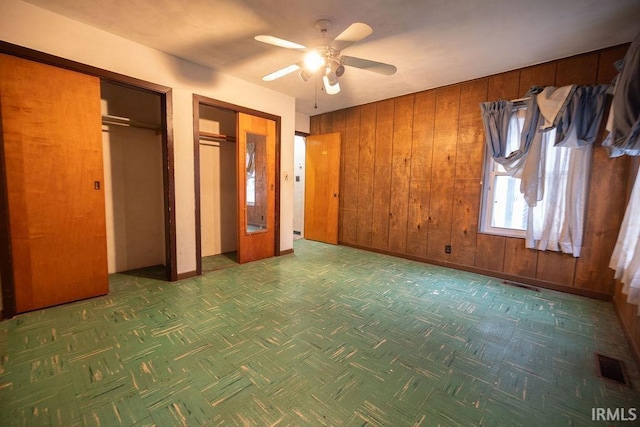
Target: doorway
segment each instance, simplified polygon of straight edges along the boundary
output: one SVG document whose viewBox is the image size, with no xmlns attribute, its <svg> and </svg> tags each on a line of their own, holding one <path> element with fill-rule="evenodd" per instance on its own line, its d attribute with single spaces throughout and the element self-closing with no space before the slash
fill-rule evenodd
<svg viewBox="0 0 640 427">
<path fill-rule="evenodd" d="M 109 274 L 127 272 L 166 280 L 164 191 L 163 176 L 163 144 L 161 95 L 105 81 L 101 81 L 102 136 L 108 265 Z"/>
<path fill-rule="evenodd" d="M 280 171 L 280 117 L 226 103 L 198 95 L 193 95 L 194 126 L 194 167 L 196 210 L 196 275 L 241 263 L 280 254 L 279 235 L 280 193 L 279 177 Z M 257 223 L 251 214 L 259 206 L 257 193 L 252 196 L 257 198 L 252 202 L 247 196 L 250 181 L 247 172 L 249 164 L 245 162 L 245 157 L 253 159 L 259 165 L 260 142 L 262 133 L 268 134 L 265 143 L 273 157 L 266 157 L 273 166 L 265 176 L 265 188 L 273 199 L 269 199 L 264 219 L 271 218 L 268 226 L 261 226 L 254 230 Z M 255 147 L 255 155 L 247 157 L 249 147 Z M 256 174 L 255 189 L 262 182 Z M 263 123 L 269 131 L 261 131 Z M 243 212 L 239 211 L 238 206 L 243 206 Z"/>
<path fill-rule="evenodd" d="M 294 172 L 293 176 L 294 180 L 293 205 L 293 226 L 294 240 L 296 240 L 304 238 L 304 217 L 305 195 L 305 167 L 306 139 L 304 135 L 300 134 L 296 134 L 294 140 Z"/>
<path fill-rule="evenodd" d="M 236 112 L 226 109 L 202 104 L 198 104 L 198 113 L 199 185 L 200 213 L 200 261 L 203 274 L 237 263 L 237 236 L 236 225 L 238 220 L 237 207 L 236 160 Z"/>
</svg>

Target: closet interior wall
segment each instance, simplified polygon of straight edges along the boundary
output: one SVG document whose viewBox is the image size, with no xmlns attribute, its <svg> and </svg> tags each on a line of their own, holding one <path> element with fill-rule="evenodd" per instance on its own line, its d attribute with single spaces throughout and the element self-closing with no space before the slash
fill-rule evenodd
<svg viewBox="0 0 640 427">
<path fill-rule="evenodd" d="M 235 252 L 237 248 L 237 195 L 236 172 L 236 142 L 235 144 L 237 116 L 236 112 L 215 107 L 199 105 L 199 146 L 200 178 L 201 256 L 205 257 L 225 253 Z"/>
<path fill-rule="evenodd" d="M 165 265 L 165 247 L 162 140 L 161 125 L 161 100 L 159 95 L 103 81 L 101 85 L 101 106 L 103 118 L 102 135 L 103 140 L 105 201 L 107 232 L 108 264 L 109 274 L 152 266 Z"/>
</svg>

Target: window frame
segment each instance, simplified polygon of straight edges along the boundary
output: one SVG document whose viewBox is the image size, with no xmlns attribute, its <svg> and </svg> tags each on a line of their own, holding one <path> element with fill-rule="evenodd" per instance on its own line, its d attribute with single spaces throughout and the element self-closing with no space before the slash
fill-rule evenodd
<svg viewBox="0 0 640 427">
<path fill-rule="evenodd" d="M 500 176 L 511 177 L 506 171 L 500 171 L 498 163 L 493 159 L 490 148 L 485 143 L 485 154 L 483 162 L 483 170 L 481 184 L 480 214 L 478 232 L 484 234 L 515 238 L 526 239 L 526 229 L 522 230 L 513 228 L 498 227 L 492 226 L 493 210 L 493 203 L 490 202 L 493 201 L 495 177 Z M 526 102 L 514 102 L 513 110 L 517 110 L 526 109 Z M 512 177 L 519 185 L 520 179 Z"/>
</svg>

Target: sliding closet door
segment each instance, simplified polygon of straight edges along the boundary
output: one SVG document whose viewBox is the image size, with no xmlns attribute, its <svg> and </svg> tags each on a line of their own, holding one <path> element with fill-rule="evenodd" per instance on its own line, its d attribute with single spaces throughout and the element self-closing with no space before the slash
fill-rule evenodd
<svg viewBox="0 0 640 427">
<path fill-rule="evenodd" d="M 5 55 L 0 55 L 0 104 L 3 138 L 15 301 L 17 313 L 108 293 L 108 285 L 101 135 L 100 83 L 98 78 Z"/>
<path fill-rule="evenodd" d="M 238 262 L 243 263 L 275 256 L 275 155 L 276 151 L 275 130 L 275 121 L 242 113 L 238 113 L 237 154 L 238 165 L 237 169 L 238 179 Z"/>
</svg>

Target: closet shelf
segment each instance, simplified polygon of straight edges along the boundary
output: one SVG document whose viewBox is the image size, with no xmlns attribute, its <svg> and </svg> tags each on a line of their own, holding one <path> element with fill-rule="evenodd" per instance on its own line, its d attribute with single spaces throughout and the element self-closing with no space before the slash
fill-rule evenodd
<svg viewBox="0 0 640 427">
<path fill-rule="evenodd" d="M 102 125 L 114 125 L 132 127 L 148 129 L 154 130 L 160 132 L 162 129 L 160 125 L 131 119 L 124 117 L 115 116 L 109 115 L 102 115 Z"/>
<path fill-rule="evenodd" d="M 236 138 L 233 136 L 224 135 L 206 132 L 199 132 L 199 138 L 203 140 L 222 142 L 236 142 Z"/>
</svg>

